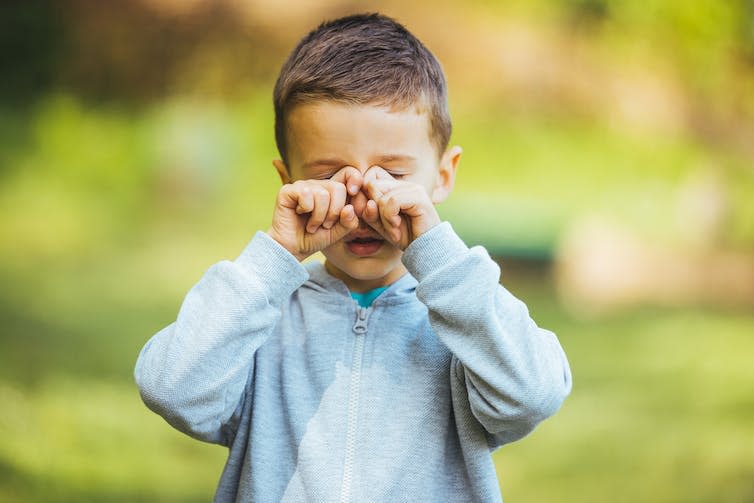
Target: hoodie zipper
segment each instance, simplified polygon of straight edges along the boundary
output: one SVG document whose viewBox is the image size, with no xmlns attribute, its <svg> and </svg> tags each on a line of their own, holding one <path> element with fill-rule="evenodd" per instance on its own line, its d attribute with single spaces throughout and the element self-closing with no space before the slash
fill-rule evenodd
<svg viewBox="0 0 754 503">
<path fill-rule="evenodd" d="M 352 329 L 355 335 L 355 344 L 351 370 L 349 389 L 346 446 L 340 501 L 344 503 L 348 502 L 351 496 L 357 427 L 362 361 L 365 339 L 368 329 L 367 321 L 369 313 L 369 308 L 359 307 L 357 313 L 357 317 Z"/>
</svg>

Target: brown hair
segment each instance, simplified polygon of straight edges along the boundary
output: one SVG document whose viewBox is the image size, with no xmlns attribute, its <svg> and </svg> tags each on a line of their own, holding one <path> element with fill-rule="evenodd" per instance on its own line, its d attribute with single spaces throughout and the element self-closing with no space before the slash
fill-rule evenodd
<svg viewBox="0 0 754 503">
<path fill-rule="evenodd" d="M 330 100 L 347 103 L 383 106 L 401 110 L 413 105 L 428 110 L 430 129 L 429 134 L 440 156 L 448 145 L 452 127 L 447 104 L 447 87 L 443 71 L 438 61 L 426 47 L 397 21 L 380 14 L 359 14 L 325 22 L 302 39 L 283 65 L 274 88 L 275 128 L 276 143 L 282 159 L 287 165 L 286 115 L 295 105 L 320 100 Z"/>
</svg>

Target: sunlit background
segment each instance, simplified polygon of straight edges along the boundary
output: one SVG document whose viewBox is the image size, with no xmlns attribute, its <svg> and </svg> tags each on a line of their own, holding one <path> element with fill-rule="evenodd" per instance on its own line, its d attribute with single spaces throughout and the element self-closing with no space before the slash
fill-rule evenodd
<svg viewBox="0 0 754 503">
<path fill-rule="evenodd" d="M 274 172 L 271 91 L 277 71 L 298 39 L 322 20 L 349 13 L 378 10 L 401 20 L 440 58 L 448 75 L 454 128 L 452 142 L 464 147 L 456 191 L 440 210 L 470 244 L 484 244 L 501 263 L 504 284 L 527 303 L 536 321 L 558 333 L 572 364 L 575 390 L 557 415 L 523 440 L 494 453 L 504 497 L 511 502 L 754 502 L 754 0 L 630 0 L 386 1 L 220 0 L 20 1 L 0 2 L 0 502 L 209 502 L 224 462 L 225 449 L 185 438 L 142 405 L 131 376 L 138 351 L 151 335 L 174 319 L 184 295 L 212 263 L 236 256 L 256 231 L 268 227 L 279 181 Z"/>
</svg>

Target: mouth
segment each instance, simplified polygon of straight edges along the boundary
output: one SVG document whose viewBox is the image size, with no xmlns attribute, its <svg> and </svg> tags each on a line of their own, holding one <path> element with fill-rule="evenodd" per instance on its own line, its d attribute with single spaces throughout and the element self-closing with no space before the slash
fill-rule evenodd
<svg viewBox="0 0 754 503">
<path fill-rule="evenodd" d="M 345 242 L 346 248 L 353 254 L 361 257 L 373 255 L 378 252 L 383 245 L 385 241 L 383 238 L 370 235 L 364 235 L 362 236 L 358 236 L 347 238 Z"/>
</svg>

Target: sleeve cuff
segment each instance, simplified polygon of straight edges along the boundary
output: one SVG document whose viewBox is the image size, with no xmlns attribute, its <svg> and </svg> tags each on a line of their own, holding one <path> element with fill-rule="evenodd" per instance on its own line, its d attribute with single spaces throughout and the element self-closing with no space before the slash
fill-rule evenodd
<svg viewBox="0 0 754 503">
<path fill-rule="evenodd" d="M 420 281 L 433 272 L 439 269 L 469 250 L 465 243 L 457 235 L 449 222 L 443 222 L 423 234 L 412 242 L 406 249 L 403 256 L 403 263 L 415 278 Z"/>
<path fill-rule="evenodd" d="M 307 270 L 300 264 L 298 260 L 265 232 L 259 230 L 234 262 L 259 280 L 270 299 L 287 298 L 309 278 Z"/>
</svg>

